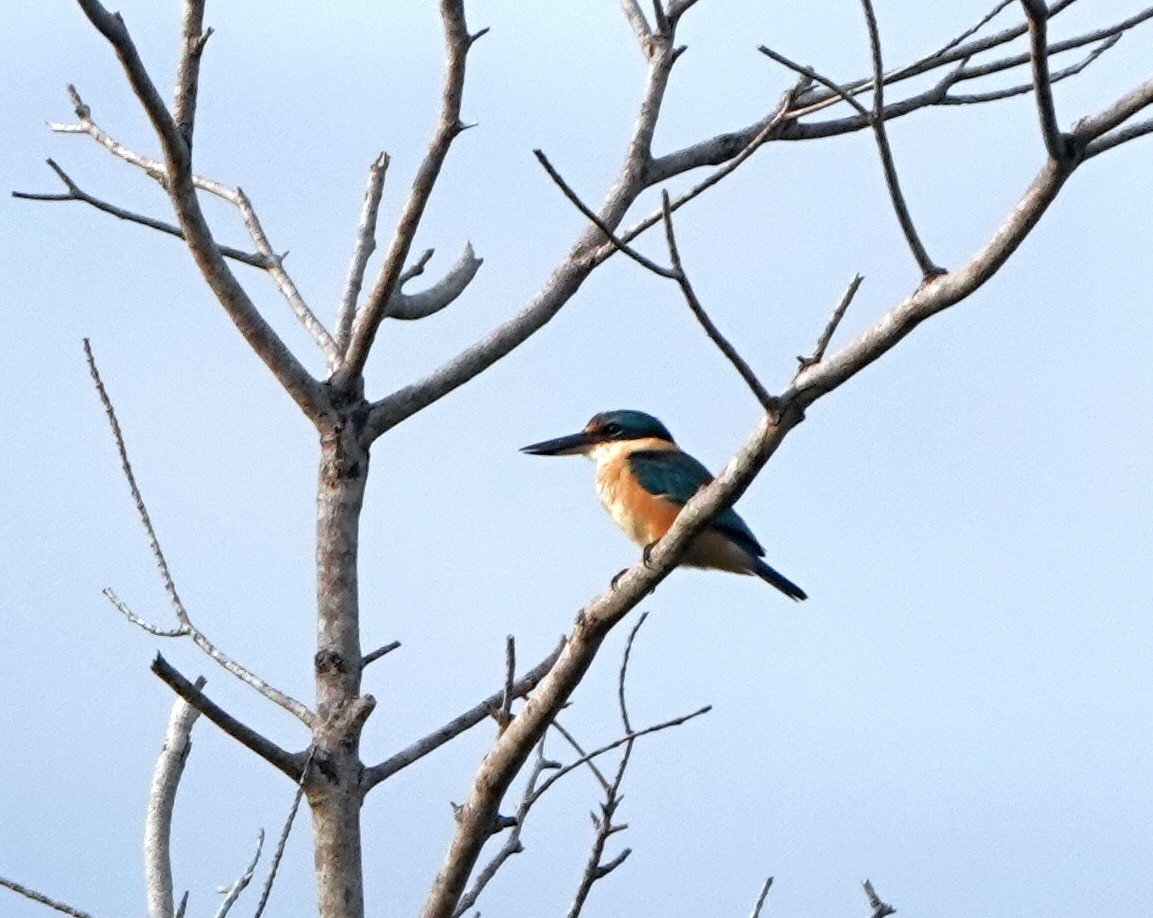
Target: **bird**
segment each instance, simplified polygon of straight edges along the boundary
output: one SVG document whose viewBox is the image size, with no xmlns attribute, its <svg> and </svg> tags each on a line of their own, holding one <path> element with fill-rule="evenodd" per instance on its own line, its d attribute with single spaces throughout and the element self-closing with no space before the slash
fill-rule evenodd
<svg viewBox="0 0 1153 918">
<path fill-rule="evenodd" d="M 621 529 L 647 552 L 668 531 L 685 503 L 714 478 L 703 464 L 679 448 L 666 427 L 655 417 L 641 411 L 624 409 L 596 413 L 580 432 L 524 446 L 520 452 L 543 456 L 584 455 L 597 463 L 595 482 L 600 501 Z M 763 561 L 765 551 L 742 518 L 731 508 L 726 509 L 692 542 L 681 563 L 690 566 L 758 576 L 796 602 L 807 598 L 805 591 Z"/>
</svg>

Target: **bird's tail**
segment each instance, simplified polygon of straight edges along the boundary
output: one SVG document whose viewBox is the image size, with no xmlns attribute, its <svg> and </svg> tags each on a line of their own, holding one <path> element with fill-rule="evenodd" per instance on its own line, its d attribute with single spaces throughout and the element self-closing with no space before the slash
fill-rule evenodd
<svg viewBox="0 0 1153 918">
<path fill-rule="evenodd" d="M 807 595 L 801 588 L 759 559 L 755 559 L 755 563 L 753 567 L 752 572 L 793 600 L 798 601 L 807 599 Z"/>
</svg>

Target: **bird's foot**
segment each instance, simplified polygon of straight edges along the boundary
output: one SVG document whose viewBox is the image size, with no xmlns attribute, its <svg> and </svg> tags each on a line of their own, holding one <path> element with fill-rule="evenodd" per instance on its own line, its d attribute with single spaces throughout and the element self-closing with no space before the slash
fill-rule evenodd
<svg viewBox="0 0 1153 918">
<path fill-rule="evenodd" d="M 652 569 L 651 556 L 653 550 L 657 543 L 656 541 L 653 541 L 644 546 L 642 550 L 642 560 L 645 566 Z"/>
<path fill-rule="evenodd" d="M 611 579 L 610 586 L 613 590 L 617 589 L 619 581 L 628 571 L 630 569 L 626 568 L 620 571 Z"/>
</svg>

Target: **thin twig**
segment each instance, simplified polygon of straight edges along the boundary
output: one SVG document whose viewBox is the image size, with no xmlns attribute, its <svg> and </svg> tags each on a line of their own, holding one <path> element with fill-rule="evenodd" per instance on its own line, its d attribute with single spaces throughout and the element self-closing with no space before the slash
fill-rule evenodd
<svg viewBox="0 0 1153 918">
<path fill-rule="evenodd" d="M 863 275 L 857 274 L 850 282 L 824 328 L 815 345 L 812 353 L 806 357 L 798 357 L 799 367 L 798 374 L 818 363 L 823 359 L 832 338 L 863 280 Z"/>
<path fill-rule="evenodd" d="M 878 897 L 870 880 L 866 880 L 863 884 L 864 890 L 869 902 L 870 907 L 873 909 L 871 918 L 886 918 L 896 912 L 896 908 L 884 902 Z"/>
<path fill-rule="evenodd" d="M 114 408 L 108 395 L 96 364 L 89 338 L 84 338 L 83 347 L 90 374 L 107 417 L 117 448 L 123 473 L 129 485 L 138 516 L 146 531 L 151 551 L 161 575 L 164 587 L 174 611 L 181 625 L 189 627 L 189 616 L 179 595 L 134 474 L 128 456 L 122 431 Z"/>
<path fill-rule="evenodd" d="M 129 621 L 157 637 L 188 637 L 211 659 L 228 672 L 311 727 L 315 720 L 315 715 L 307 706 L 276 688 L 248 669 L 235 661 L 222 651 L 194 624 L 182 624 L 173 629 L 162 629 L 139 616 L 110 588 L 105 588 L 103 594 Z"/>
<path fill-rule="evenodd" d="M 1049 72 L 1047 36 L 1048 9 L 1044 0 L 1021 0 L 1029 28 L 1034 92 L 1040 120 L 1042 133 L 1046 149 L 1051 157 L 1059 160 L 1066 155 L 1067 146 L 1058 126 Z"/>
<path fill-rule="evenodd" d="M 0 885 L 13 891 L 27 898 L 70 916 L 74 918 L 94 918 L 91 914 L 75 908 L 69 905 L 7 878 L 0 876 Z"/>
<path fill-rule="evenodd" d="M 307 305 L 291 277 L 283 266 L 284 255 L 276 253 L 270 243 L 255 210 L 243 189 L 239 187 L 235 189 L 233 202 L 240 212 L 244 224 L 257 249 L 267 260 L 267 270 L 293 313 L 309 333 L 326 356 L 330 369 L 335 367 L 339 355 L 335 342 L 323 324 Z"/>
<path fill-rule="evenodd" d="M 362 669 L 373 662 L 394 651 L 402 646 L 400 641 L 394 641 L 382 646 L 364 656 L 362 662 Z"/>
<path fill-rule="evenodd" d="M 608 862 L 603 862 L 604 850 L 610 836 L 624 830 L 628 826 L 614 823 L 615 814 L 623 799 L 620 789 L 629 764 L 636 737 L 631 726 L 626 699 L 626 689 L 628 670 L 635 639 L 648 616 L 647 609 L 631 629 L 627 638 L 618 673 L 617 690 L 619 711 L 625 732 L 628 738 L 612 782 L 602 780 L 604 795 L 599 814 L 591 814 L 595 832 L 589 856 L 570 907 L 567 918 L 579 918 L 593 885 L 621 865 L 632 852 L 627 846 Z"/>
<path fill-rule="evenodd" d="M 750 918 L 759 918 L 771 887 L 774 878 L 770 876 L 767 878 L 762 887 L 752 910 L 750 913 Z"/>
<path fill-rule="evenodd" d="M 619 239 L 597 214 L 584 203 L 553 166 L 542 150 L 534 148 L 533 153 L 550 177 L 572 204 L 604 234 L 607 239 L 615 248 L 653 273 L 666 278 L 675 278 L 673 271 L 660 265 L 633 249 L 625 242 Z"/>
<path fill-rule="evenodd" d="M 794 61 L 777 51 L 765 45 L 761 45 L 757 48 L 761 53 L 790 70 L 811 80 L 819 83 L 833 92 L 862 115 L 868 118 L 869 112 L 863 104 L 854 97 L 852 90 L 833 81 L 813 68 Z"/>
<path fill-rule="evenodd" d="M 366 769 L 363 784 L 365 793 L 379 783 L 490 717 L 498 710 L 506 694 L 503 688 L 440 728 L 414 742 L 404 749 L 377 765 Z M 558 647 L 536 666 L 513 684 L 514 697 L 523 697 L 533 690 L 548 673 L 556 662 L 564 646 L 563 638 Z"/>
<path fill-rule="evenodd" d="M 232 884 L 217 891 L 227 894 L 215 914 L 215 918 L 224 918 L 238 899 L 241 894 L 251 882 L 262 852 L 265 836 L 263 829 L 259 829 L 256 848 L 251 860 L 242 874 Z"/>
<path fill-rule="evenodd" d="M 750 140 L 741 147 L 739 151 L 701 181 L 671 200 L 671 211 L 675 212 L 729 175 L 743 164 L 791 118 L 790 110 L 798 93 L 802 92 L 812 81 L 807 77 L 802 77 L 794 86 L 781 95 L 776 111 L 758 126 Z M 627 244 L 651 227 L 663 220 L 664 205 L 616 237 L 598 253 L 596 263 L 600 264 L 618 250 L 620 244 Z M 682 153 L 673 153 L 655 160 L 650 165 L 649 184 L 653 184 L 691 168 L 678 161 Z"/>
<path fill-rule="evenodd" d="M 82 342 L 89 370 L 109 423 L 115 441 L 123 472 L 128 483 L 138 515 L 144 527 L 167 594 L 179 623 L 178 628 L 165 630 L 151 624 L 136 614 L 108 587 L 103 593 L 126 618 L 156 636 L 167 637 L 188 636 L 207 655 L 227 671 L 251 686 L 267 698 L 291 713 L 307 725 L 312 726 L 315 717 L 306 706 L 277 689 L 226 655 L 202 632 L 193 624 L 179 595 L 135 477 L 127 452 L 121 426 L 96 364 L 90 342 L 87 338 Z"/>
<path fill-rule="evenodd" d="M 866 20 L 874 71 L 874 90 L 873 105 L 870 119 L 894 209 L 909 246 L 925 281 L 945 273 L 944 269 L 935 264 L 927 252 L 917 232 L 900 186 L 899 179 L 885 127 L 883 94 L 884 76 L 880 38 L 872 0 L 861 0 Z"/>
<path fill-rule="evenodd" d="M 891 83 L 900 78 L 901 74 L 907 71 L 912 71 L 922 66 L 933 62 L 978 33 L 986 25 L 1015 0 L 999 0 L 994 7 L 974 25 L 957 35 L 935 51 L 885 76 L 886 83 Z"/>
<path fill-rule="evenodd" d="M 338 312 L 336 327 L 336 341 L 339 352 L 343 354 L 346 350 L 350 339 L 358 301 L 368 261 L 376 246 L 376 227 L 386 174 L 391 159 L 383 150 L 370 167 L 368 181 L 347 280 Z"/>
<path fill-rule="evenodd" d="M 51 157 L 46 162 L 68 189 L 67 193 L 49 194 L 12 191 L 11 196 L 18 199 L 47 202 L 70 201 L 79 201 L 120 219 L 150 228 L 183 240 L 185 236 L 180 227 L 114 205 L 96 197 L 83 190 Z M 246 252 L 229 246 L 219 246 L 220 253 L 225 257 L 262 269 L 267 269 L 269 265 L 265 256 Z"/>
<path fill-rule="evenodd" d="M 672 208 L 667 190 L 662 190 L 662 212 L 665 225 L 666 239 L 673 268 L 672 275 L 680 288 L 689 307 L 708 336 L 734 367 L 766 411 L 771 413 L 778 409 L 778 400 L 766 390 L 752 369 L 712 321 L 698 298 L 684 269 L 676 242 L 672 219 Z"/>
<path fill-rule="evenodd" d="M 626 847 L 615 857 L 606 863 L 601 860 L 609 837 L 627 828 L 625 824 L 618 824 L 613 821 L 622 798 L 619 789 L 631 755 L 633 740 L 627 742 L 614 779 L 605 795 L 599 814 L 591 814 L 595 832 L 592 846 L 566 918 L 577 918 L 581 913 L 594 884 L 624 863 L 631 853 L 631 849 Z"/>
<path fill-rule="evenodd" d="M 271 860 L 269 872 L 262 889 L 261 896 L 256 910 L 253 918 L 260 918 L 268 901 L 286 846 L 292 826 L 304 794 L 304 786 L 309 774 L 317 749 L 314 744 L 310 749 L 303 766 L 294 799 L 279 838 Z"/>
<path fill-rule="evenodd" d="M 706 705 L 692 713 L 668 720 L 626 735 L 604 745 L 564 766 L 553 774 L 539 789 L 536 793 L 536 797 L 540 797 L 561 778 L 583 765 L 588 761 L 643 736 L 677 726 L 687 722 L 711 711 L 713 705 Z"/>
<path fill-rule="evenodd" d="M 607 791 L 610 785 L 609 781 L 593 759 L 589 758 L 587 752 L 571 732 L 561 724 L 559 720 L 554 719 L 551 726 L 576 752 L 586 763 L 603 790 Z"/>
<path fill-rule="evenodd" d="M 512 720 L 511 708 L 514 698 L 514 687 L 516 667 L 515 637 L 509 634 L 506 638 L 506 645 L 505 664 L 506 672 L 504 692 L 500 708 L 494 716 L 501 730 L 505 729 Z"/>
<path fill-rule="evenodd" d="M 288 752 L 223 710 L 161 656 L 159 653 L 149 668 L 181 697 L 224 731 L 295 781 L 299 781 L 302 770 L 302 755 Z"/>
<path fill-rule="evenodd" d="M 167 727 L 163 746 L 155 766 L 148 801 L 144 838 L 147 911 L 149 918 L 168 918 L 174 914 L 172 864 L 170 852 L 172 819 L 177 791 L 191 747 L 191 731 L 201 712 L 179 697 L 173 705 Z M 207 680 L 201 676 L 193 683 L 196 690 L 202 690 Z"/>
<path fill-rule="evenodd" d="M 529 773 L 516 814 L 513 818 L 509 834 L 501 847 L 492 858 L 478 873 L 471 888 L 463 894 L 453 913 L 453 918 L 460 918 L 473 907 L 481 894 L 509 858 L 525 850 L 521 839 L 528 813 L 535 801 L 534 793 L 537 782 L 544 771 L 558 767 L 558 763 L 546 758 L 544 754 L 544 736 L 536 745 L 536 755 L 533 766 Z"/>
<path fill-rule="evenodd" d="M 1005 99 L 1035 91 L 1034 82 L 1030 82 L 981 93 L 962 94 L 948 93 L 941 99 L 940 104 L 949 105 L 978 104 Z M 1121 35 L 1117 34 L 1105 39 L 1077 62 L 1055 71 L 1051 71 L 1049 77 L 1050 86 L 1080 73 L 1120 41 Z M 976 78 L 978 68 L 966 68 L 961 69 L 955 82 Z M 1050 58 L 1054 49 L 1050 46 Z M 1026 59 L 1030 56 L 1024 55 Z"/>
<path fill-rule="evenodd" d="M 159 98 L 153 100 L 158 108 L 149 108 L 149 114 L 173 161 L 179 163 L 186 173 L 183 177 L 190 185 L 189 193 L 182 198 L 177 198 L 167 163 L 141 155 L 118 142 L 93 121 L 90 107 L 83 102 L 75 86 L 69 84 L 68 90 L 78 120 L 76 124 L 50 124 L 53 132 L 87 134 L 117 157 L 141 169 L 168 192 L 178 213 L 184 213 L 183 228 L 188 220 L 194 220 L 196 235 L 191 240 L 186 229 L 181 228 L 179 234 L 196 254 L 197 246 L 210 246 L 222 255 L 235 258 L 216 242 L 201 213 L 194 189 L 203 190 L 227 201 L 236 207 L 261 257 L 260 262 L 239 259 L 269 272 L 295 315 L 324 353 L 331 366 L 336 356 L 335 344 L 328 332 L 306 304 L 283 267 L 283 257 L 272 248 L 256 214 L 242 190 L 192 173 L 188 153 L 189 139 L 172 120 Z M 263 321 L 232 275 L 214 273 L 204 275 L 219 299 L 226 292 L 230 295 L 220 301 L 242 329 L 251 329 L 250 345 L 259 337 L 259 343 L 277 351 L 277 359 L 294 360 L 280 341 Z M 118 28 L 108 32 L 101 25 L 109 14 L 99 3 L 81 0 L 86 13 L 120 52 L 126 68 L 139 67 L 139 73 L 129 69 L 130 80 L 143 102 L 145 89 L 156 94 L 121 20 Z M 259 349 L 261 357 L 287 385 L 287 380 Z M 177 155 L 174 144 L 181 147 L 184 155 Z M 189 212 L 190 205 L 195 205 L 196 214 Z M 160 225 L 152 227 L 168 232 Z"/>
</svg>

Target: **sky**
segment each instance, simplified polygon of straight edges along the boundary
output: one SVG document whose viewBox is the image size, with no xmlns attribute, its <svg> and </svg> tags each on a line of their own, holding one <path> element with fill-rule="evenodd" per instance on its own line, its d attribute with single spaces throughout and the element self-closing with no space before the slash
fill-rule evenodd
<svg viewBox="0 0 1153 918">
<path fill-rule="evenodd" d="M 628 845 L 629 861 L 594 888 L 585 915 L 746 916 L 766 875 L 775 877 L 766 915 L 867 915 L 862 879 L 902 912 L 937 918 L 1152 913 L 1153 585 L 1153 371 L 1148 286 L 1153 140 L 1145 138 L 1086 163 L 1005 268 L 970 299 L 928 322 L 881 360 L 813 407 L 738 506 L 777 567 L 812 596 L 795 606 L 756 579 L 678 570 L 648 599 L 627 688 L 638 727 L 713 705 L 710 714 L 637 742 L 610 855 Z M 0 518 L 0 616 L 9 648 L 0 686 L 0 873 L 105 918 L 142 912 L 141 836 L 148 786 L 173 696 L 147 669 L 158 650 L 232 712 L 289 749 L 307 745 L 303 729 L 186 644 L 152 637 L 124 621 L 100 594 L 108 585 L 153 622 L 171 617 L 80 350 L 89 337 L 124 427 L 136 473 L 183 598 L 199 626 L 234 657 L 297 698 L 312 694 L 315 433 L 230 326 L 178 242 L 72 203 L 37 204 L 0 197 L 0 281 L 5 322 Z M 542 657 L 636 551 L 596 504 L 588 462 L 522 456 L 519 446 L 577 430 L 596 411 L 629 406 L 660 416 L 684 448 L 719 470 L 758 422 L 758 406 L 668 283 L 613 258 L 544 329 L 497 366 L 377 441 L 361 534 L 363 644 L 403 643 L 365 676 L 379 704 L 365 731 L 363 759 L 376 763 L 497 689 L 510 633 L 526 666 Z M 380 222 L 387 234 L 433 125 L 442 57 L 433 3 L 211 4 L 195 149 L 197 171 L 247 191 L 307 300 L 329 322 L 340 297 L 368 166 L 382 149 L 392 156 Z M 492 27 L 471 56 L 463 116 L 478 125 L 455 143 L 416 244 L 437 249 L 426 276 L 434 280 L 469 240 L 486 263 L 453 307 L 421 323 L 385 324 L 367 370 L 373 398 L 423 376 L 520 309 L 583 227 L 530 154 L 540 146 L 587 200 L 597 201 L 614 177 L 640 94 L 643 61 L 616 3 L 469 2 L 470 28 Z M 872 140 L 865 135 L 770 147 L 677 217 L 683 258 L 706 308 L 771 390 L 785 386 L 853 274 L 866 278 L 833 346 L 849 341 L 917 285 L 918 274 L 890 208 Z M 89 192 L 164 219 L 165 199 L 149 180 L 82 137 L 52 135 L 45 123 L 71 118 L 64 84 L 74 83 L 108 132 L 151 155 L 157 148 L 108 48 L 72 3 L 14 4 L 0 40 L 0 187 L 58 191 L 44 160 L 52 156 Z M 689 13 L 656 147 L 662 152 L 760 118 L 793 80 L 755 50 L 763 43 L 845 81 L 868 72 L 868 47 L 857 3 L 703 0 Z M 1040 168 L 1044 151 L 1030 97 L 921 112 L 891 124 L 893 147 L 912 213 L 934 260 L 955 267 L 987 239 Z M 294 787 L 207 722 L 200 722 L 178 802 L 174 834 L 176 888 L 190 890 L 189 916 L 210 915 L 251 856 L 258 829 L 279 833 Z M 366 898 L 371 915 L 416 914 L 453 830 L 451 814 L 496 729 L 486 723 L 375 790 L 364 808 Z M 485 918 L 565 914 L 587 856 L 597 785 L 578 771 L 542 800 L 514 857 L 477 904 Z M 917 59 L 981 18 L 982 4 L 877 0 L 887 63 Z M 1096 111 L 1151 74 L 1148 24 L 1055 93 L 1061 125 Z M 625 629 L 611 638 L 563 721 L 587 747 L 618 737 L 614 686 Z M 158 83 L 171 86 L 179 5 L 125 1 L 120 7 Z M 308 822 L 297 821 L 267 914 L 308 915 L 313 899 Z M 315 374 L 322 362 L 266 277 L 237 269 L 265 314 Z M 1078 5 L 1051 26 L 1054 40 L 1128 16 L 1139 4 L 1101 0 Z M 237 216 L 213 201 L 208 210 L 221 243 L 245 244 Z M 44 908 L 3 892 L 0 915 L 41 916 Z"/>
</svg>

